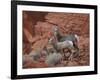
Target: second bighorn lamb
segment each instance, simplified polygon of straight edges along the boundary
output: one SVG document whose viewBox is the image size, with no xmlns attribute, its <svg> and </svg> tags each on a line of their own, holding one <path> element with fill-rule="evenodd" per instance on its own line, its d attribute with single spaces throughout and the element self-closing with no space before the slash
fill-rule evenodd
<svg viewBox="0 0 100 80">
<path fill-rule="evenodd" d="M 49 66 L 54 67 L 52 66 L 56 66 L 61 63 L 62 59 L 62 55 L 59 53 L 54 52 L 54 53 L 49 54 L 46 58 L 46 59 L 45 63 Z"/>
</svg>

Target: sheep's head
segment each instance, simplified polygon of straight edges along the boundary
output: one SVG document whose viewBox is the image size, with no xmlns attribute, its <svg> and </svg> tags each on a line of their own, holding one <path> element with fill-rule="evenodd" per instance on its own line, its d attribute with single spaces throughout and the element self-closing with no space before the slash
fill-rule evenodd
<svg viewBox="0 0 100 80">
<path fill-rule="evenodd" d="M 52 32 L 54 36 L 56 36 L 58 32 L 58 26 L 54 26 L 52 29 Z"/>
</svg>

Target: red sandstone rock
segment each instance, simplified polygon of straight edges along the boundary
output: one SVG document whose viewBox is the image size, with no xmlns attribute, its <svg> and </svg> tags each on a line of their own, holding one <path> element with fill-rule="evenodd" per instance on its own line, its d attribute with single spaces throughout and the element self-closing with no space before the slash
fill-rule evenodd
<svg viewBox="0 0 100 80">
<path fill-rule="evenodd" d="M 48 42 L 48 37 L 49 39 L 52 35 L 52 27 L 55 27 L 53 26 L 58 25 L 58 27 L 62 35 L 66 35 L 72 33 L 77 34 L 79 37 L 79 50 L 80 48 L 79 60 L 69 61 L 66 62 L 61 64 L 61 65 L 70 66 L 74 66 L 89 65 L 89 42 L 90 44 L 89 39 L 89 15 L 87 14 L 70 13 L 50 13 L 34 12 L 24 12 L 23 15 L 24 13 L 23 24 L 23 47 L 24 45 L 23 50 L 23 51 L 26 55 L 26 52 L 28 55 L 30 51 L 33 50 L 39 50 L 37 49 L 41 50 L 46 46 Z M 45 58 L 44 60 L 41 56 L 40 62 L 36 63 L 32 61 L 28 61 L 30 62 L 26 64 L 25 63 L 24 68 L 35 68 L 44 67 L 48 67 L 44 62 Z"/>
</svg>

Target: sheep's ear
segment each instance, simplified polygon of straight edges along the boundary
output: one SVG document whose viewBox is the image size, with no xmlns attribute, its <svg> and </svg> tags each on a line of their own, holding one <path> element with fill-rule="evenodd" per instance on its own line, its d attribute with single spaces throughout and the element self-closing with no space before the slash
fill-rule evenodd
<svg viewBox="0 0 100 80">
<path fill-rule="evenodd" d="M 54 26 L 53 25 L 52 30 L 54 32 L 56 28 L 58 31 L 58 26 Z"/>
</svg>

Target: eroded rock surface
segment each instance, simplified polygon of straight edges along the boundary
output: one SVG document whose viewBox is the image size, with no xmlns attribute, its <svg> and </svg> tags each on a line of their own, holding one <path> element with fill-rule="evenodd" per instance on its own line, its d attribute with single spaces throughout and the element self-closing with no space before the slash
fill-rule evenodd
<svg viewBox="0 0 100 80">
<path fill-rule="evenodd" d="M 53 28 L 56 24 L 57 25 L 59 29 L 61 34 L 64 35 L 73 34 L 71 33 L 76 34 L 79 36 L 79 57 L 72 60 L 75 60 L 73 61 L 62 61 L 62 64 L 59 64 L 59 66 L 80 66 L 80 65 L 82 66 L 89 65 L 89 60 L 90 56 L 89 49 L 90 45 L 89 47 L 89 38 L 90 40 L 89 31 L 89 14 L 73 13 L 58 13 L 50 12 L 52 13 L 48 12 L 50 13 L 44 12 L 30 12 L 24 11 L 23 14 L 23 55 L 28 54 L 29 54 L 31 50 L 43 50 L 48 43 L 48 39 L 52 36 L 52 26 Z M 45 62 L 45 57 L 44 59 L 41 55 L 41 60 L 40 58 L 39 62 L 30 61 L 26 64 L 22 65 L 25 66 L 22 68 L 34 68 L 45 67 L 49 67 Z M 27 31 L 24 31 L 25 28 Z M 28 31 L 28 33 L 26 32 Z"/>
</svg>

